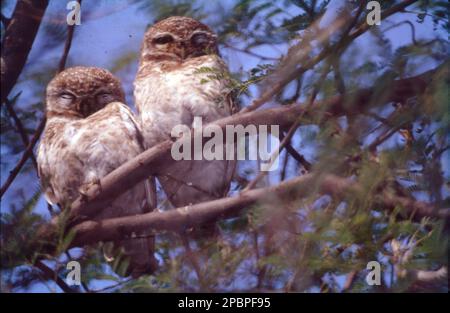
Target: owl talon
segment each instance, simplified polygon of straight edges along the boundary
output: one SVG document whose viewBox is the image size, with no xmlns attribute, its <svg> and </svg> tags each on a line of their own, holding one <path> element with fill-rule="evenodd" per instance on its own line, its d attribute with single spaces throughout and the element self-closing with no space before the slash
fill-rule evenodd
<svg viewBox="0 0 450 313">
<path fill-rule="evenodd" d="M 91 181 L 91 185 L 97 185 L 98 187 L 98 192 L 100 193 L 102 190 L 101 180 L 98 178 L 96 178 L 92 183 Z"/>
<path fill-rule="evenodd" d="M 92 187 L 97 185 L 98 187 L 97 191 L 98 190 L 97 194 L 101 192 L 102 190 L 101 183 L 99 178 L 95 178 L 90 182 L 83 185 L 79 188 L 79 193 L 82 198 L 82 200 L 87 201 L 89 196 L 88 193 L 88 192 Z"/>
<path fill-rule="evenodd" d="M 85 190 L 81 190 L 83 189 L 80 186 L 79 193 L 81 198 L 81 202 L 83 203 L 88 202 L 89 197 L 88 196 Z"/>
</svg>

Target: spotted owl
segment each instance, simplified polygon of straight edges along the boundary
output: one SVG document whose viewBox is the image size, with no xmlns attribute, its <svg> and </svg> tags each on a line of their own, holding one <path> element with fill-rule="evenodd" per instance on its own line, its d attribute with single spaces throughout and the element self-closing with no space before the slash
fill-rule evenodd
<svg viewBox="0 0 450 313">
<path fill-rule="evenodd" d="M 48 202 L 57 205 L 62 209 L 66 208 L 92 184 L 98 184 L 100 179 L 127 161 L 143 151 L 143 138 L 138 124 L 129 108 L 124 104 L 125 96 L 119 80 L 106 70 L 93 67 L 73 67 L 61 72 L 48 84 L 46 92 L 46 114 L 47 120 L 43 136 L 38 149 L 38 168 L 42 189 Z M 110 206 L 94 217 L 95 220 L 138 214 L 150 211 L 147 182 L 143 182 L 128 190 L 113 201 Z M 154 238 L 125 239 L 117 244 L 123 247 L 124 253 L 130 259 L 129 272 L 134 276 L 153 271 L 156 265 L 153 254 Z"/>
<path fill-rule="evenodd" d="M 139 66 L 134 85 L 134 96 L 142 127 L 146 148 L 151 147 L 161 141 L 168 139 L 174 126 L 183 124 L 194 128 L 194 117 L 201 117 L 203 125 L 231 115 L 235 109 L 228 82 L 228 69 L 218 53 L 217 36 L 209 27 L 191 18 L 174 16 L 163 20 L 155 24 L 146 31 L 141 49 Z M 160 169 L 158 178 L 168 198 L 173 205 L 178 207 L 223 197 L 228 191 L 235 167 L 235 161 L 217 160 L 208 161 L 200 160 L 173 162 L 168 168 Z"/>
</svg>

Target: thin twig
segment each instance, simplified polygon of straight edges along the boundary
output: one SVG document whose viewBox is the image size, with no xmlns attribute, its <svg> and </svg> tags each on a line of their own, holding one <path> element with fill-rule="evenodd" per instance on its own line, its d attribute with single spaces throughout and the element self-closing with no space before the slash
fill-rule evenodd
<svg viewBox="0 0 450 313">
<path fill-rule="evenodd" d="M 255 250 L 256 267 L 258 271 L 257 276 L 257 282 L 256 289 L 261 289 L 263 286 L 265 274 L 265 266 L 261 266 L 260 261 L 261 263 L 261 258 L 259 249 L 258 236 L 258 232 L 255 228 L 252 232 L 253 242 L 254 252 Z"/>
<path fill-rule="evenodd" d="M 82 281 L 80 282 L 82 286 L 85 290 L 87 292 L 91 292 L 89 288 L 85 282 Z M 65 253 L 68 259 L 69 260 L 73 260 L 73 259 L 69 251 L 67 250 L 66 249 Z"/>
<path fill-rule="evenodd" d="M 290 128 L 286 136 L 281 142 L 278 148 L 271 155 L 269 159 L 269 167 L 272 166 L 274 160 L 279 157 L 279 155 L 282 150 L 288 143 L 291 139 L 297 129 L 300 125 L 300 117 Z M 242 190 L 244 192 L 254 188 L 259 181 L 267 174 L 267 171 L 260 171 L 256 177 Z"/>
<path fill-rule="evenodd" d="M 39 260 L 40 261 L 35 262 L 34 266 L 43 272 L 46 277 L 47 278 L 52 279 L 64 292 L 69 293 L 78 293 L 78 291 L 69 287 L 63 279 L 59 277 L 59 275 L 41 261 Z"/>
<path fill-rule="evenodd" d="M 64 70 L 67 61 L 68 55 L 71 47 L 75 26 L 76 25 L 68 25 L 68 31 L 67 36 L 64 47 L 62 56 L 61 57 L 58 68 L 58 73 L 59 73 Z M 77 0 L 77 1 L 81 7 L 81 1 L 83 0 Z"/>
<path fill-rule="evenodd" d="M 254 52 L 248 49 L 242 49 L 231 45 L 225 42 L 223 43 L 225 47 L 236 51 L 250 55 L 254 57 L 256 57 L 262 60 L 274 61 L 279 60 L 279 58 L 271 57 L 264 56 Z"/>
<path fill-rule="evenodd" d="M 371 151 L 375 151 L 375 150 L 377 147 L 388 139 L 402 128 L 403 128 L 404 124 L 405 123 L 402 124 L 397 126 L 384 132 L 383 134 L 378 137 L 368 146 L 368 150 Z"/>
<path fill-rule="evenodd" d="M 385 20 L 387 17 L 392 16 L 392 15 L 405 10 L 405 8 L 413 4 L 419 0 L 404 0 L 404 1 L 396 5 L 392 6 L 392 7 L 381 12 L 381 20 Z M 368 30 L 371 26 L 365 21 L 363 21 L 356 29 L 356 30 L 351 33 L 348 39 L 348 40 L 352 41 Z"/>
<path fill-rule="evenodd" d="M 208 286 L 206 285 L 199 261 L 194 251 L 191 249 L 189 240 L 189 236 L 186 234 L 182 234 L 181 237 L 184 246 L 186 251 L 186 255 L 190 262 L 193 267 L 200 285 L 203 290 L 201 291 L 206 291 L 208 290 Z"/>
<path fill-rule="evenodd" d="M 10 101 L 6 98 L 5 103 L 6 107 L 9 114 L 14 121 L 15 124 L 18 132 L 19 133 L 25 148 L 29 145 L 29 140 L 28 135 L 20 119 L 12 106 Z M 38 168 L 36 159 L 34 153 L 32 152 L 30 156 L 32 160 L 34 166 L 37 171 L 37 167 Z"/>
<path fill-rule="evenodd" d="M 107 291 L 121 286 L 133 280 L 133 278 L 131 277 L 115 284 L 108 286 L 105 287 L 100 289 L 92 290 L 89 292 L 95 293 L 99 293 Z"/>
<path fill-rule="evenodd" d="M 280 174 L 280 181 L 284 181 L 286 177 L 286 172 L 288 164 L 289 158 L 289 153 L 286 152 L 284 156 L 282 170 Z"/>
<path fill-rule="evenodd" d="M 41 121 L 36 131 L 27 148 L 23 153 L 21 158 L 15 167 L 11 170 L 10 174 L 5 182 L 2 186 L 0 190 L 0 198 L 2 197 L 17 176 L 25 164 L 26 162 L 33 152 L 33 149 L 39 138 L 45 126 L 46 120 L 45 116 Z"/>
<path fill-rule="evenodd" d="M 423 15 L 431 17 L 431 18 L 447 22 L 447 19 L 444 17 L 440 17 L 442 16 L 435 15 L 425 12 L 420 12 L 408 10 L 404 10 L 403 13 L 406 13 L 418 15 Z"/>
<path fill-rule="evenodd" d="M 275 159 L 278 158 L 281 152 L 290 142 L 292 138 L 300 124 L 305 112 L 309 111 L 309 110 L 313 105 L 318 93 L 321 88 L 327 74 L 328 74 L 331 64 L 331 62 L 327 62 L 327 64 L 321 74 L 318 84 L 314 88 L 310 96 L 304 112 L 297 117 L 297 119 L 288 131 L 286 135 L 282 140 L 278 148 L 271 155 L 269 159 L 269 167 L 271 167 Z M 242 190 L 245 191 L 249 190 L 255 187 L 258 182 L 267 174 L 267 171 L 260 171 L 254 180 L 253 180 Z M 304 162 L 308 168 L 311 168 L 310 164 Z M 304 158 L 300 158 L 305 161 Z"/>
<path fill-rule="evenodd" d="M 308 161 L 305 158 L 302 154 L 298 153 L 296 149 L 289 143 L 287 143 L 285 149 L 286 147 L 286 151 L 298 162 L 303 166 L 305 170 L 309 172 L 311 170 L 312 166 L 312 164 Z"/>
<path fill-rule="evenodd" d="M 355 280 L 357 277 L 358 271 L 354 270 L 348 274 L 345 282 L 342 289 L 342 292 L 346 292 L 351 289 L 353 285 Z"/>
<path fill-rule="evenodd" d="M 414 45 L 418 45 L 417 44 L 416 36 L 415 27 L 411 21 L 406 20 L 401 22 L 400 22 L 390 26 L 385 29 L 384 30 L 383 32 L 385 33 L 390 30 L 404 24 L 406 24 L 410 26 L 412 34 L 412 41 Z"/>
</svg>

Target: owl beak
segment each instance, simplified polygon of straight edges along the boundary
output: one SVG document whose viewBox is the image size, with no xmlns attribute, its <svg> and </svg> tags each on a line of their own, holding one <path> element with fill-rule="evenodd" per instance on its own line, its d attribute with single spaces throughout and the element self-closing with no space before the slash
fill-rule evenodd
<svg viewBox="0 0 450 313">
<path fill-rule="evenodd" d="M 76 112 L 78 112 L 81 116 L 85 117 L 84 114 L 83 106 L 83 102 L 82 101 L 78 101 L 80 102 L 77 102 L 76 107 Z"/>
<path fill-rule="evenodd" d="M 89 115 L 90 111 L 90 103 L 89 99 L 83 99 L 77 103 L 76 106 L 77 112 L 79 112 L 83 117 L 87 117 Z"/>
<path fill-rule="evenodd" d="M 183 61 L 187 57 L 186 52 L 187 52 L 186 45 L 183 41 L 180 41 L 177 46 L 179 54 L 179 55 Z"/>
<path fill-rule="evenodd" d="M 183 58 L 183 61 L 186 57 L 186 50 L 184 46 L 184 45 L 180 47 L 180 54 L 182 60 Z"/>
</svg>

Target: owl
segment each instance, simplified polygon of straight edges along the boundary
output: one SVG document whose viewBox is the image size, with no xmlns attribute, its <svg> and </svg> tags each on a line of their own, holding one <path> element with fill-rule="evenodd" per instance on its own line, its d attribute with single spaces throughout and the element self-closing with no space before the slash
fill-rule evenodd
<svg viewBox="0 0 450 313">
<path fill-rule="evenodd" d="M 142 125 L 145 147 L 150 147 L 161 141 L 168 139 L 174 126 L 183 125 L 194 128 L 194 117 L 201 117 L 203 125 L 231 115 L 235 109 L 228 80 L 229 75 L 227 67 L 218 54 L 217 36 L 209 27 L 191 18 L 174 16 L 163 20 L 155 24 L 146 31 L 141 49 L 139 67 L 134 83 L 134 98 Z M 208 161 L 204 160 L 180 161 L 172 162 L 170 166 L 159 170 L 158 179 L 169 200 L 174 206 L 179 207 L 223 197 L 228 191 L 236 164 L 234 161 L 218 160 Z"/>
<path fill-rule="evenodd" d="M 66 208 L 92 184 L 98 184 L 100 179 L 127 161 L 143 151 L 143 138 L 138 124 L 129 108 L 124 104 L 125 96 L 119 80 L 106 70 L 93 67 L 73 67 L 61 72 L 48 84 L 46 92 L 46 114 L 47 120 L 43 136 L 39 145 L 37 158 L 39 175 L 43 192 L 49 204 L 56 204 L 62 209 Z M 94 220 L 140 214 L 150 211 L 147 183 L 143 182 L 122 194 L 100 213 L 95 215 Z M 135 277 L 141 274 L 152 272 L 157 265 L 153 255 L 154 239 L 150 238 L 125 239 L 119 243 L 129 260 L 129 273 Z"/>
</svg>

